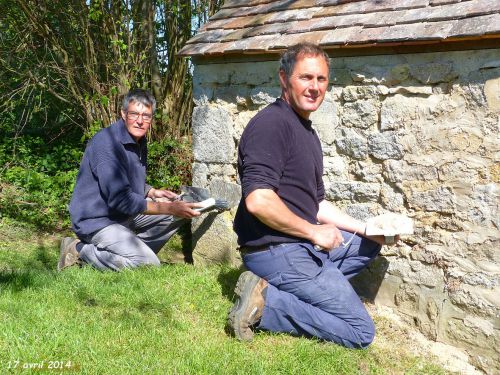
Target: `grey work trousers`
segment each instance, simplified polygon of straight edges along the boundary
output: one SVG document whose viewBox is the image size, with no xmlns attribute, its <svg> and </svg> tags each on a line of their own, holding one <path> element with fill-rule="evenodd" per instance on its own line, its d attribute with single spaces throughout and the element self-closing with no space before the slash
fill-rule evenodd
<svg viewBox="0 0 500 375">
<path fill-rule="evenodd" d="M 160 266 L 160 261 L 156 255 L 167 241 L 175 234 L 181 225 L 185 223 L 186 219 L 176 219 L 169 215 L 145 215 L 139 214 L 128 222 L 123 224 L 112 224 L 88 236 L 80 238 L 84 244 L 80 251 L 80 259 L 96 268 L 101 270 L 110 269 L 118 271 L 124 268 L 131 268 L 143 265 L 151 265 Z"/>
</svg>

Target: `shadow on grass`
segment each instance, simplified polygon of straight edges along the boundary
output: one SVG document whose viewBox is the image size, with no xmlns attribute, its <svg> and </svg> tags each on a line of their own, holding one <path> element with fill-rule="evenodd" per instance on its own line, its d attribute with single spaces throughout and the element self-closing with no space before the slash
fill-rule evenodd
<svg viewBox="0 0 500 375">
<path fill-rule="evenodd" d="M 234 289 L 238 279 L 239 275 L 246 270 L 243 265 L 239 268 L 223 268 L 220 272 L 217 278 L 218 281 L 221 286 L 221 291 L 223 296 L 227 298 L 231 301 L 234 301 L 235 298 Z"/>
<path fill-rule="evenodd" d="M 17 292 L 21 291 L 27 288 L 38 288 L 44 286 L 47 281 L 51 277 L 55 278 L 56 272 L 56 263 L 57 259 L 54 250 L 54 246 L 48 246 L 40 239 L 36 248 L 31 252 L 27 258 L 19 253 L 19 257 L 10 264 L 9 263 L 2 265 L 0 272 L 0 289 L 10 289 Z"/>
</svg>

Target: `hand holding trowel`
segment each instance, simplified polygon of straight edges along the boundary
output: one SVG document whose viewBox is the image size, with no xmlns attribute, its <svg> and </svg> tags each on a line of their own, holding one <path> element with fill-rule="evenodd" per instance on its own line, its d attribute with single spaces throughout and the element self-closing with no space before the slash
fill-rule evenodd
<svg viewBox="0 0 500 375">
<path fill-rule="evenodd" d="M 208 189 L 201 188 L 197 187 L 187 186 L 181 186 L 181 194 L 174 199 L 181 200 L 188 203 L 198 203 L 202 206 L 194 208 L 192 209 L 201 213 L 210 211 L 215 210 L 219 213 L 230 209 L 228 202 L 225 200 L 211 197 Z M 181 220 L 181 218 L 176 217 L 175 221 L 176 220 Z"/>
</svg>

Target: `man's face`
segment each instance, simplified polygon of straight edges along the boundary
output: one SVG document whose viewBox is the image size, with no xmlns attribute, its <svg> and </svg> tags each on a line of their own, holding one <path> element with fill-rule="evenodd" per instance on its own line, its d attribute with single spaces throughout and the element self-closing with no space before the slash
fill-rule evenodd
<svg viewBox="0 0 500 375">
<path fill-rule="evenodd" d="M 151 125 L 152 117 L 152 111 L 151 107 L 148 107 L 139 102 L 131 102 L 128 106 L 128 112 L 121 111 L 122 117 L 125 123 L 127 129 L 130 134 L 134 139 L 137 142 L 146 135 Z"/>
<path fill-rule="evenodd" d="M 329 68 L 323 56 L 305 56 L 299 56 L 295 64 L 293 72 L 287 78 L 284 71 L 280 71 L 280 80 L 283 92 L 282 97 L 302 118 L 308 119 L 310 114 L 318 109 L 324 98 L 328 85 Z"/>
</svg>

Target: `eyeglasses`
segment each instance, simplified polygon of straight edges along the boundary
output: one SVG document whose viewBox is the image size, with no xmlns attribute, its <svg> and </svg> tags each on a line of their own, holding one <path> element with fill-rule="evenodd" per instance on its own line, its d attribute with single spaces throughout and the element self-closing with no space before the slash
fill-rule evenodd
<svg viewBox="0 0 500 375">
<path fill-rule="evenodd" d="M 127 116 L 129 120 L 135 121 L 140 117 L 138 116 L 142 116 L 142 120 L 145 122 L 151 122 L 152 120 L 152 115 L 153 114 L 147 113 L 128 112 L 127 111 Z"/>
</svg>

